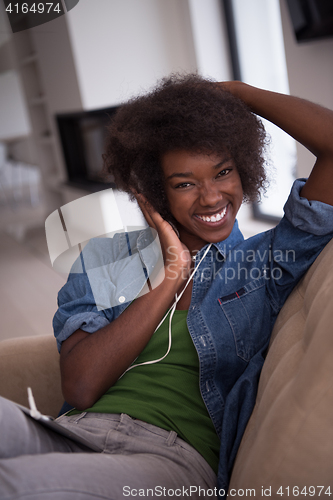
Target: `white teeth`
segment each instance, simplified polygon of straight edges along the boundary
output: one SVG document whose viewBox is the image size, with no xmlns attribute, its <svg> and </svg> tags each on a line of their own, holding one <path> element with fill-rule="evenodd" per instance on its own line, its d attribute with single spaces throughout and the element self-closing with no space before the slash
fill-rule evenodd
<svg viewBox="0 0 333 500">
<path fill-rule="evenodd" d="M 210 217 L 206 216 L 201 216 L 197 215 L 197 217 L 206 222 L 216 222 L 221 220 L 225 215 L 227 210 L 227 205 L 221 212 Z"/>
</svg>

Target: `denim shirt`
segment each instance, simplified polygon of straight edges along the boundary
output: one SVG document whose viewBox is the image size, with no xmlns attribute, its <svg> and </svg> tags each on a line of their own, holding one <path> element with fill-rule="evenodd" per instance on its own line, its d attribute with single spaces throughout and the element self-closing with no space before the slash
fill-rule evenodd
<svg viewBox="0 0 333 500">
<path fill-rule="evenodd" d="M 242 436 L 254 406 L 260 372 L 264 361 L 274 323 L 279 312 L 291 291 L 333 235 L 333 207 L 317 201 L 309 201 L 299 195 L 305 180 L 296 180 L 284 209 L 285 215 L 275 228 L 245 240 L 235 222 L 232 232 L 226 240 L 212 245 L 199 267 L 193 279 L 192 297 L 187 319 L 188 328 L 199 357 L 200 367 L 199 382 L 202 396 L 221 442 L 218 476 L 218 488 L 227 492 L 231 471 Z M 106 325 L 121 314 L 128 305 L 128 301 L 107 309 L 98 310 L 92 293 L 87 273 L 70 274 L 67 284 L 60 290 L 58 299 L 59 307 L 54 319 L 54 328 L 59 347 L 63 341 L 79 328 L 91 333 Z M 145 262 L 139 236 L 135 250 L 142 260 L 144 270 L 151 270 L 154 264 Z M 123 234 L 114 237 L 118 252 L 128 248 L 128 242 Z M 207 245 L 196 254 L 196 263 L 202 258 Z M 126 288 L 138 277 L 127 275 Z"/>
</svg>

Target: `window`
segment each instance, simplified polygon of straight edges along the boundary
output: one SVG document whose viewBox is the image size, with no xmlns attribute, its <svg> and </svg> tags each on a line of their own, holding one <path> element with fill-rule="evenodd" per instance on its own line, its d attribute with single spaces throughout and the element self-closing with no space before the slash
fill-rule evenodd
<svg viewBox="0 0 333 500">
<path fill-rule="evenodd" d="M 265 89 L 288 94 L 289 88 L 285 56 L 279 0 L 224 0 L 224 6 L 227 22 L 234 77 L 249 84 Z M 283 206 L 288 196 L 293 181 L 295 177 L 296 163 L 296 145 L 294 139 L 274 125 L 263 119 L 266 129 L 272 138 L 272 143 L 269 153 L 269 158 L 275 169 L 272 173 L 271 185 L 261 203 L 254 206 L 254 212 L 255 216 L 262 219 L 277 220 L 283 215 Z"/>
</svg>

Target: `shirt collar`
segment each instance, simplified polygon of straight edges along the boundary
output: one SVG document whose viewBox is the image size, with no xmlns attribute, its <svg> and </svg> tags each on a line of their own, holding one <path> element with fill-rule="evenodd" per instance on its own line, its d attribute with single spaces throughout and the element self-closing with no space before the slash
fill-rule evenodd
<svg viewBox="0 0 333 500">
<path fill-rule="evenodd" d="M 213 244 L 222 255 L 225 259 L 229 251 L 244 240 L 243 234 L 241 232 L 239 228 L 237 219 L 236 219 L 232 230 L 229 236 L 224 240 Z"/>
</svg>

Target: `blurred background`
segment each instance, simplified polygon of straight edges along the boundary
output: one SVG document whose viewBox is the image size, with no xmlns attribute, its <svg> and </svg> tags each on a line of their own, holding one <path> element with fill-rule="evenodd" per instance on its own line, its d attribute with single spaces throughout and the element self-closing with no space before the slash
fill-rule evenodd
<svg viewBox="0 0 333 500">
<path fill-rule="evenodd" d="M 78 198 L 111 186 L 100 177 L 105 126 L 117 106 L 132 96 L 149 90 L 162 77 L 174 72 L 196 72 L 217 80 L 240 79 L 254 85 L 303 97 L 333 109 L 333 55 L 332 0 L 97 0 L 80 0 L 69 12 L 47 23 L 12 34 L 5 8 L 5 2 L 0 1 L 0 306 L 0 340 L 20 336 L 52 334 L 52 318 L 56 308 L 57 293 L 67 278 L 52 269 L 45 239 L 45 219 L 58 208 Z M 275 225 L 281 216 L 283 206 L 294 178 L 307 176 L 314 162 L 312 155 L 274 127 L 267 126 L 274 142 L 269 155 L 276 166 L 271 189 L 260 205 L 243 207 L 239 215 L 240 225 L 246 237 Z"/>
</svg>

